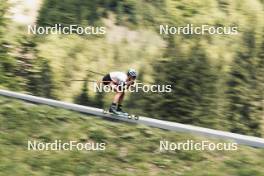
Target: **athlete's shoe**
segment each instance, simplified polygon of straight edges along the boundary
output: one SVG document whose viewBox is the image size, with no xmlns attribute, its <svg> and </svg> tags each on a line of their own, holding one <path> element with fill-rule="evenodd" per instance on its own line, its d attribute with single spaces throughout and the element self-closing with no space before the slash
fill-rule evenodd
<svg viewBox="0 0 264 176">
<path fill-rule="evenodd" d="M 121 114 L 127 116 L 130 115 L 122 110 L 122 106 L 120 105 L 118 105 L 117 110 L 118 112 L 123 113 Z"/>
<path fill-rule="evenodd" d="M 117 115 L 123 115 L 122 112 L 117 111 L 117 107 L 115 105 L 111 105 L 109 109 L 109 112 Z"/>
</svg>

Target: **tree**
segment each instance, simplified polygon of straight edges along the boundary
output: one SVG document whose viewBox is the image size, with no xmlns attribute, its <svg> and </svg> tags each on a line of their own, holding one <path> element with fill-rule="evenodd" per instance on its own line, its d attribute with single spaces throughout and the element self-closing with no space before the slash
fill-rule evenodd
<svg viewBox="0 0 264 176">
<path fill-rule="evenodd" d="M 257 60 L 256 65 L 257 63 L 256 74 L 256 87 L 255 92 L 256 90 L 256 94 L 255 98 L 254 103 L 256 106 L 256 110 L 254 115 L 255 117 L 259 117 L 259 119 L 264 119 L 264 38 L 263 38 L 261 47 L 259 51 L 257 56 Z M 263 128 L 262 126 L 262 130 L 263 132 Z M 264 135 L 262 132 L 262 136 Z"/>
<path fill-rule="evenodd" d="M 85 106 L 91 105 L 88 95 L 88 81 L 86 80 L 83 85 L 83 87 L 81 91 L 80 95 L 78 95 L 75 99 L 75 103 L 82 105 L 87 105 Z"/>
<path fill-rule="evenodd" d="M 8 8 L 8 4 L 6 1 L 0 0 L 0 82 L 1 86 L 10 88 L 15 90 L 18 89 L 18 80 L 15 76 L 16 69 L 17 63 L 16 65 L 16 60 L 8 54 L 9 50 L 10 43 L 6 41 L 5 41 L 3 32 L 6 32 L 6 24 L 8 20 L 8 19 L 5 18 Z"/>
<path fill-rule="evenodd" d="M 40 75 L 41 80 L 39 81 L 43 84 L 41 84 L 42 88 L 42 95 L 45 97 L 50 98 L 54 98 L 53 92 L 55 85 L 54 87 L 53 80 L 53 74 L 50 66 L 48 60 L 44 59 L 42 59 Z"/>
<path fill-rule="evenodd" d="M 93 105 L 94 106 L 98 108 L 103 108 L 104 106 L 104 99 L 105 93 L 103 92 L 98 91 L 97 93 L 96 91 L 96 94 Z"/>
<path fill-rule="evenodd" d="M 169 57 L 162 60 L 154 65 L 154 72 L 155 84 L 160 85 L 172 85 L 172 92 L 166 93 L 152 93 L 147 99 L 146 108 L 145 110 L 152 116 L 178 122 L 212 127 L 216 122 L 217 117 L 216 112 L 216 87 L 218 80 L 217 72 L 207 58 L 201 46 L 198 45 L 193 48 L 188 58 L 184 58 L 179 51 L 176 55 L 172 55 L 172 49 L 168 49 L 169 53 L 164 54 Z"/>
<path fill-rule="evenodd" d="M 227 114 L 231 124 L 229 129 L 233 132 L 244 134 L 259 136 L 261 135 L 261 126 L 260 128 L 261 120 L 261 101 L 262 97 L 263 85 L 259 80 L 264 76 L 260 76 L 258 71 L 260 71 L 263 67 L 261 59 L 256 57 L 256 50 L 254 34 L 249 32 L 250 33 L 245 34 L 244 40 L 245 46 L 244 50 L 240 50 L 235 58 L 233 62 L 230 73 L 230 77 L 227 83 L 228 87 L 227 96 L 228 103 Z"/>
<path fill-rule="evenodd" d="M 34 60 L 33 64 L 29 70 L 28 69 L 28 73 L 27 80 L 28 78 L 27 86 L 27 90 L 33 94 L 39 96 L 50 98 L 54 98 L 53 92 L 55 85 L 54 87 L 53 80 L 53 75 L 47 59 L 41 58 L 37 58 L 39 59 Z"/>
</svg>

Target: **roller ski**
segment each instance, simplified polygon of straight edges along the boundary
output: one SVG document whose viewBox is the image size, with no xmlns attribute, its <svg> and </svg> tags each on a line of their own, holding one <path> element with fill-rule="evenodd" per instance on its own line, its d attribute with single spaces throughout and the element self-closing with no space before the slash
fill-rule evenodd
<svg viewBox="0 0 264 176">
<path fill-rule="evenodd" d="M 122 110 L 121 106 L 115 107 L 117 106 L 110 105 L 112 106 L 108 109 L 110 110 L 104 110 L 103 113 L 106 114 L 110 114 L 111 116 L 125 118 L 130 119 L 139 120 L 139 117 L 135 115 L 127 113 Z"/>
</svg>

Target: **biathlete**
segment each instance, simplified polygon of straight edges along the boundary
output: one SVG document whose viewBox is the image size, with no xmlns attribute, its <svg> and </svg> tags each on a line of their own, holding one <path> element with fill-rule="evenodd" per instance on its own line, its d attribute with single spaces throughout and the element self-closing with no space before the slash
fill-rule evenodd
<svg viewBox="0 0 264 176">
<path fill-rule="evenodd" d="M 122 109 L 122 104 L 125 94 L 124 88 L 133 85 L 135 80 L 136 80 L 137 74 L 136 70 L 134 69 L 129 69 L 127 73 L 119 72 L 111 72 L 105 75 L 102 80 L 103 84 L 106 85 L 110 86 L 116 93 L 114 97 L 111 105 L 109 109 L 109 112 L 119 115 L 128 115 L 128 113 L 124 112 Z"/>
</svg>

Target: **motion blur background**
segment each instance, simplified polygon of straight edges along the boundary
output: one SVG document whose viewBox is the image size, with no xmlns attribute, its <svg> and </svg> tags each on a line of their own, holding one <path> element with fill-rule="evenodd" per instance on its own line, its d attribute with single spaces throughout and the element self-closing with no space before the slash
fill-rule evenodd
<svg viewBox="0 0 264 176">
<path fill-rule="evenodd" d="M 93 81 L 101 80 L 101 76 L 86 70 L 92 70 L 104 74 L 110 71 L 125 71 L 129 68 L 136 68 L 139 72 L 139 81 L 148 84 L 173 84 L 172 93 L 129 93 L 125 100 L 124 108 L 131 113 L 162 119 L 261 137 L 264 135 L 264 97 L 263 93 L 264 85 L 264 0 L 193 0 L 189 1 L 179 0 L 78 0 L 0 0 L 0 88 L 101 108 L 109 107 L 113 94 L 93 93 Z M 96 120 L 84 120 L 84 115 L 42 106 L 31 105 L 1 97 L 0 118 L 0 132 L 3 149 L 0 154 L 7 157 L 0 162 L 0 174 L 7 175 L 109 175 L 157 175 L 164 174 L 171 175 L 258 175 L 263 175 L 263 150 L 244 147 L 239 153 L 182 152 L 178 154 L 150 155 L 157 146 L 157 141 L 163 137 L 175 140 L 187 138 L 178 134 L 139 126 L 135 127 Z M 28 138 L 50 141 L 59 137 L 63 139 L 100 140 L 111 142 L 116 141 L 114 146 L 104 157 L 113 162 L 105 164 L 100 153 L 89 154 L 71 153 L 60 153 L 52 157 L 50 153 L 36 153 L 26 152 L 23 146 Z M 238 26 L 239 35 L 159 35 L 159 25 L 183 26 L 187 24 L 221 26 Z M 106 35 L 31 35 L 26 32 L 29 25 L 52 26 L 56 24 L 88 26 L 106 26 Z M 140 145 L 142 140 L 149 140 L 144 145 Z M 127 134 L 122 139 L 118 136 L 123 133 Z M 92 157 L 97 158 L 98 162 L 93 162 Z M 208 170 L 200 170 L 207 166 Z M 14 161 L 20 163 L 14 166 Z"/>
</svg>

